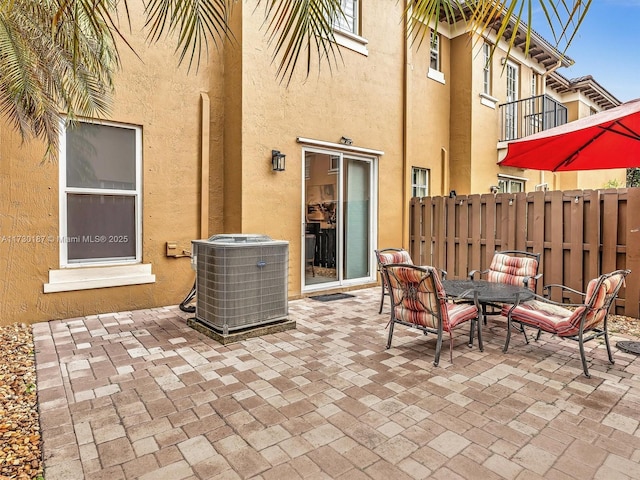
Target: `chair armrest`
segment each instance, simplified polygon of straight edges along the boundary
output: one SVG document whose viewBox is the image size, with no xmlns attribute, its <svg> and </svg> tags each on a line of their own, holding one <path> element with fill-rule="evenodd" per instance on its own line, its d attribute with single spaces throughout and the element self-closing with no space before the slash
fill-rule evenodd
<svg viewBox="0 0 640 480">
<path fill-rule="evenodd" d="M 543 274 L 541 273 L 539 273 L 534 276 L 529 276 L 524 278 L 523 281 L 525 288 L 529 288 L 529 281 L 532 279 L 537 281 L 537 280 L 541 279 Z"/>
<path fill-rule="evenodd" d="M 477 272 L 478 274 L 479 272 L 480 276 L 489 272 L 488 268 L 487 270 L 473 270 L 468 273 L 469 280 L 474 280 L 474 277 Z"/>
<path fill-rule="evenodd" d="M 562 290 L 563 291 L 567 291 L 576 294 L 580 295 L 584 298 L 586 294 L 584 293 L 563 285 L 559 284 L 550 284 L 543 287 L 544 297 L 548 299 L 550 295 L 553 288 L 558 288 Z"/>
<path fill-rule="evenodd" d="M 440 270 L 441 274 L 441 279 L 444 280 L 446 279 L 447 271 L 445 270 Z"/>
</svg>

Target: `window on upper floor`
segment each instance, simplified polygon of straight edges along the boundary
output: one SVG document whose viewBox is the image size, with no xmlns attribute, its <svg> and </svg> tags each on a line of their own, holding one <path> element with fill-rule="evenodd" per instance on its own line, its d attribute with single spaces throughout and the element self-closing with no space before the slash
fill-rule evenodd
<svg viewBox="0 0 640 480">
<path fill-rule="evenodd" d="M 445 84 L 445 79 L 443 71 L 442 73 L 441 56 L 441 48 L 440 35 L 431 30 L 430 39 L 430 62 L 427 77 L 440 83 Z"/>
<path fill-rule="evenodd" d="M 436 71 L 440 71 L 440 42 L 439 36 L 440 35 L 431 30 L 430 39 L 430 68 Z"/>
<path fill-rule="evenodd" d="M 360 35 L 359 26 L 359 0 L 340 0 L 343 15 L 339 15 L 334 19 L 333 24 L 334 28 L 357 35 Z"/>
<path fill-rule="evenodd" d="M 361 14 L 360 8 L 361 4 L 360 0 L 340 0 L 342 14 L 337 15 L 332 21 L 336 43 L 343 47 L 350 49 L 363 55 L 368 56 L 368 41 L 362 37 L 362 28 L 360 20 Z"/>
<path fill-rule="evenodd" d="M 525 191 L 525 184 L 526 180 L 525 178 L 515 177 L 504 175 L 498 174 L 498 193 L 517 193 Z"/>
<path fill-rule="evenodd" d="M 484 43 L 482 47 L 483 57 L 483 93 L 487 95 L 491 95 L 491 45 Z"/>
<path fill-rule="evenodd" d="M 140 127 L 109 123 L 93 123 L 79 122 L 72 128 L 62 128 L 60 143 L 60 250 L 61 266 L 108 265 L 141 262 L 141 148 L 142 132 Z"/>
<path fill-rule="evenodd" d="M 532 72 L 531 81 L 531 95 L 532 97 L 537 96 L 538 88 L 538 75 L 534 72 Z"/>
<path fill-rule="evenodd" d="M 412 167 L 412 197 L 425 197 L 429 195 L 429 182 L 430 172 L 428 169 L 417 167 Z"/>
</svg>

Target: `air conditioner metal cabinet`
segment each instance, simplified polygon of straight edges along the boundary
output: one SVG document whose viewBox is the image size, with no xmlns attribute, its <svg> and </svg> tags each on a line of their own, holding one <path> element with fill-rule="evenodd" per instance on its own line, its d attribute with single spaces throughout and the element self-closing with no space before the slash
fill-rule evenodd
<svg viewBox="0 0 640 480">
<path fill-rule="evenodd" d="M 263 235 L 232 234 L 228 235 L 216 235 L 207 240 L 192 240 L 192 262 L 196 270 L 196 320 L 225 335 L 238 330 L 260 326 L 285 319 L 288 314 L 288 241 L 272 240 Z"/>
</svg>

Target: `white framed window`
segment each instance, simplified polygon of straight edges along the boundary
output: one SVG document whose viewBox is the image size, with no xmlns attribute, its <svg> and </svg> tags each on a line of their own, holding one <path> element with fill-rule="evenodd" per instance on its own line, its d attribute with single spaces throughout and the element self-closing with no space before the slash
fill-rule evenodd
<svg viewBox="0 0 640 480">
<path fill-rule="evenodd" d="M 440 71 L 440 41 L 439 34 L 437 34 L 433 31 L 431 31 L 430 36 L 430 69 L 437 71 Z"/>
<path fill-rule="evenodd" d="M 483 93 L 487 95 L 491 95 L 491 45 L 485 43 L 482 45 L 483 61 Z"/>
<path fill-rule="evenodd" d="M 142 131 L 140 127 L 106 122 L 97 123 L 82 121 L 69 128 L 61 128 L 60 151 L 60 267 L 70 267 L 131 264 L 141 262 L 141 193 Z"/>
<path fill-rule="evenodd" d="M 359 27 L 359 0 L 341 0 L 340 2 L 343 15 L 338 15 L 333 21 L 334 28 L 353 34 L 358 35 L 360 34 Z"/>
<path fill-rule="evenodd" d="M 360 0 L 340 0 L 341 7 L 344 15 L 337 15 L 332 21 L 335 42 L 342 47 L 352 50 L 365 56 L 368 56 L 368 40 L 360 36 L 361 29 L 360 20 Z"/>
<path fill-rule="evenodd" d="M 525 191 L 525 184 L 528 179 L 521 177 L 499 174 L 498 177 L 498 193 L 517 193 Z"/>
<path fill-rule="evenodd" d="M 537 88 L 538 82 L 538 75 L 534 72 L 532 72 L 531 81 L 531 96 L 533 97 L 537 96 L 538 86 Z"/>
<path fill-rule="evenodd" d="M 427 77 L 440 83 L 445 84 L 445 78 L 444 74 L 441 70 L 440 35 L 436 33 L 432 30 L 430 34 L 430 62 Z"/>
<path fill-rule="evenodd" d="M 339 165 L 340 157 L 337 155 L 334 155 L 330 156 L 330 161 L 329 165 L 328 174 L 337 174 L 339 170 Z"/>
<path fill-rule="evenodd" d="M 412 167 L 412 197 L 425 197 L 429 195 L 429 183 L 430 173 L 429 169 L 418 167 Z"/>
</svg>

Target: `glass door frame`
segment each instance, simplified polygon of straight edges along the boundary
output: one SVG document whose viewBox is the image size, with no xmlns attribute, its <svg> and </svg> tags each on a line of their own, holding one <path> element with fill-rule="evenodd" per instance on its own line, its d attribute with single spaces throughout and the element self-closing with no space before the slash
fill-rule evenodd
<svg viewBox="0 0 640 480">
<path fill-rule="evenodd" d="M 377 244 L 378 228 L 377 222 L 378 218 L 378 156 L 352 152 L 345 149 L 328 149 L 304 146 L 301 151 L 301 222 L 300 241 L 301 247 L 300 251 L 301 291 L 305 293 L 349 286 L 362 285 L 376 281 L 376 263 L 374 249 Z M 306 285 L 305 237 L 306 231 L 306 152 L 332 156 L 339 156 L 337 176 L 337 198 L 338 206 L 336 220 L 336 246 L 337 250 L 336 261 L 336 281 Z M 344 213 L 343 209 L 344 193 L 344 175 L 343 168 L 345 158 L 368 162 L 370 166 L 369 178 L 370 196 L 368 257 L 369 265 L 369 276 L 350 279 L 344 279 Z"/>
</svg>

